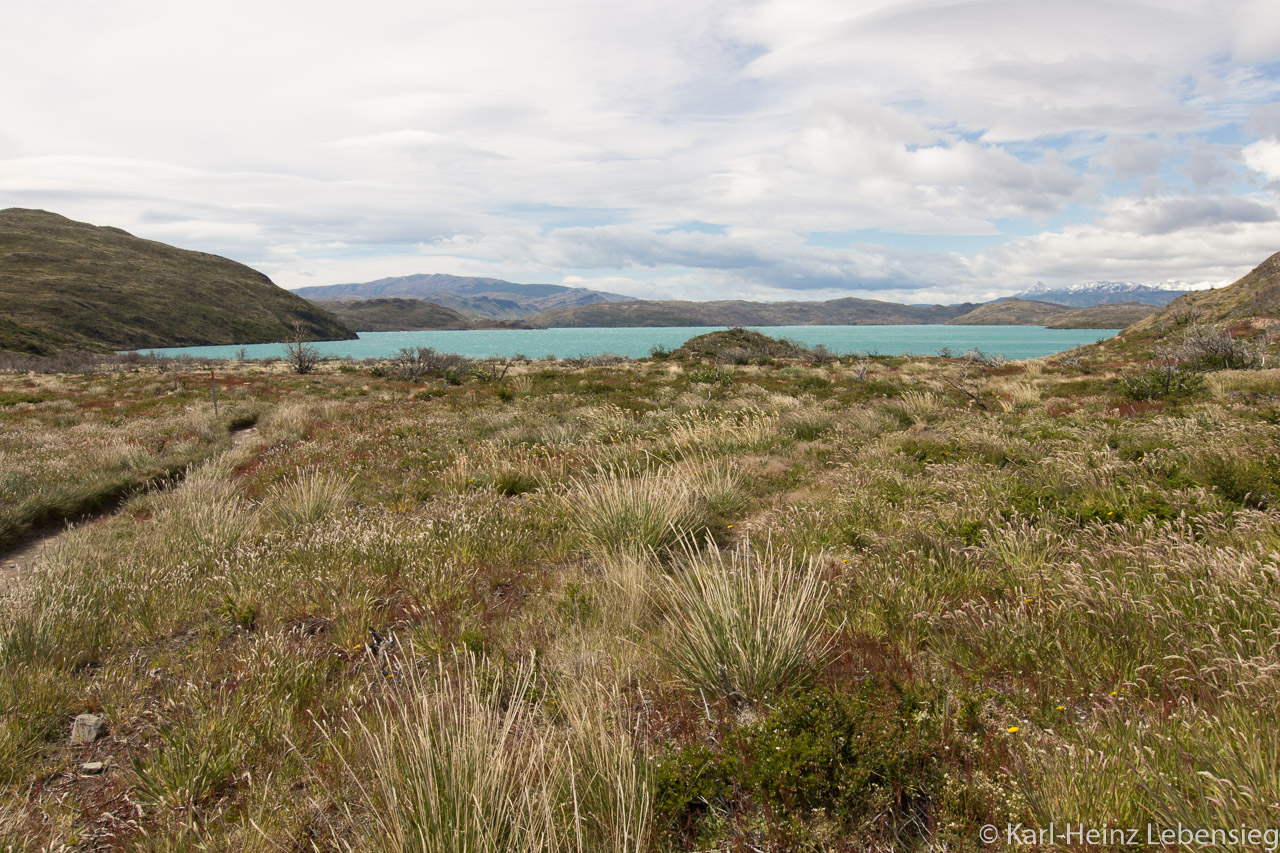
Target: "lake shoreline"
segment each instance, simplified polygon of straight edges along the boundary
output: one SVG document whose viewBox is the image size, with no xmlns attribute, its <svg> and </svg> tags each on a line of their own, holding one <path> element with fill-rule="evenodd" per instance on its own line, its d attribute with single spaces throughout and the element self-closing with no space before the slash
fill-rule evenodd
<svg viewBox="0 0 1280 853">
<path fill-rule="evenodd" d="M 362 333 L 355 341 L 318 341 L 312 343 L 325 358 L 388 358 L 404 348 L 423 346 L 472 358 L 543 357 L 571 358 L 607 354 L 634 358 L 648 356 L 653 348 L 674 349 L 690 338 L 727 327 L 632 327 L 507 330 L 450 330 Z M 909 325 L 817 326 L 784 326 L 758 327 L 766 334 L 791 340 L 809 347 L 824 346 L 835 355 L 935 355 L 974 349 L 1016 360 L 1048 356 L 1114 336 L 1119 329 L 1049 329 L 1038 326 L 963 326 L 917 324 Z M 220 346 L 153 348 L 137 352 L 225 359 L 244 357 L 250 360 L 284 357 L 284 343 Z"/>
</svg>

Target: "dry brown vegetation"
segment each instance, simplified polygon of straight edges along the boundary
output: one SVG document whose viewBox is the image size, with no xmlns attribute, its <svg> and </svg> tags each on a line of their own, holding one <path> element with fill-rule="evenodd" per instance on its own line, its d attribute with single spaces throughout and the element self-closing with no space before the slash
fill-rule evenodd
<svg viewBox="0 0 1280 853">
<path fill-rule="evenodd" d="M 1178 396 L 1137 401 L 1126 395 L 1123 366 L 962 359 L 764 360 L 700 364 L 659 359 L 579 367 L 540 362 L 448 379 L 404 379 L 386 366 L 321 363 L 311 375 L 250 363 L 222 367 L 219 416 L 208 403 L 208 374 L 155 364 L 80 375 L 0 374 L 0 494 L 10 542 L 38 523 L 119 501 L 115 515 L 66 535 L 0 604 L 0 850 L 976 850 L 982 824 L 1274 826 L 1280 793 L 1280 506 L 1280 385 L 1274 371 L 1220 371 Z M 67 744 L 72 718 L 88 711 L 106 716 L 109 734 L 89 747 Z M 254 421 L 254 438 L 231 446 L 230 428 Z M 88 761 L 107 761 L 106 773 L 84 775 Z"/>
</svg>

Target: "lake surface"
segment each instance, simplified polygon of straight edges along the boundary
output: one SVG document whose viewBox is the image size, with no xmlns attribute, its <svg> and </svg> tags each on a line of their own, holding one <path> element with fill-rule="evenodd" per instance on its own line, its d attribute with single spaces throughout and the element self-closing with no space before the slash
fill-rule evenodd
<svg viewBox="0 0 1280 853">
<path fill-rule="evenodd" d="M 563 328 L 528 330 L 362 332 L 357 340 L 314 343 L 323 355 L 331 357 L 386 358 L 407 347 L 429 347 L 474 358 L 505 357 L 521 354 L 535 359 L 545 356 L 574 357 L 608 353 L 632 357 L 645 357 L 656 344 L 672 350 L 691 337 L 727 327 L 665 327 L 661 328 Z M 836 354 L 904 355 L 936 355 L 946 347 L 958 354 L 972 348 L 1011 359 L 1024 359 L 1045 356 L 1114 336 L 1119 329 L 1061 330 L 1032 326 L 863 325 L 859 326 L 803 326 L 754 327 L 767 335 L 790 339 L 809 346 L 823 345 Z M 234 359 L 238 346 L 203 346 L 144 350 L 165 355 L 188 354 L 199 357 Z M 283 357 L 284 344 L 257 344 L 243 346 L 248 359 Z"/>
</svg>

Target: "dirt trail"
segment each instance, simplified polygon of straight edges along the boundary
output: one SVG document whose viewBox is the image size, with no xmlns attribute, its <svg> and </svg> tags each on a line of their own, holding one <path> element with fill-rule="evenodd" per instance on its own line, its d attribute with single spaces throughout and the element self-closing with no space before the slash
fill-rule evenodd
<svg viewBox="0 0 1280 853">
<path fill-rule="evenodd" d="M 98 523 L 118 513 L 122 507 L 114 507 L 85 517 L 76 522 L 65 521 L 47 524 L 34 530 L 21 540 L 8 553 L 0 553 L 0 593 L 4 593 L 17 585 L 23 576 L 37 569 L 46 554 L 56 549 L 60 540 L 71 530 Z M 257 436 L 256 425 L 231 431 L 231 449 L 239 448 Z"/>
</svg>

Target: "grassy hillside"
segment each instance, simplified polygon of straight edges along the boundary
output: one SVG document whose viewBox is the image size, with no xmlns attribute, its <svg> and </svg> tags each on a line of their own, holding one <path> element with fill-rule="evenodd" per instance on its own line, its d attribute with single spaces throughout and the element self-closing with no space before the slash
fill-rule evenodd
<svg viewBox="0 0 1280 853">
<path fill-rule="evenodd" d="M 544 311 L 527 318 L 530 324 L 548 327 L 644 327 L 727 326 L 828 325 L 882 325 L 943 323 L 972 309 L 970 304 L 954 306 L 912 306 L 869 300 L 845 298 L 822 302 L 787 302 L 767 303 L 743 301 L 635 301 L 589 305 Z"/>
<path fill-rule="evenodd" d="M 713 332 L 691 338 L 669 354 L 674 359 L 708 359 L 718 362 L 738 363 L 783 358 L 800 358 L 809 354 L 807 348 L 788 341 L 768 336 L 754 330 L 737 328 Z"/>
<path fill-rule="evenodd" d="M 377 298 L 404 297 L 430 301 L 467 315 L 509 320 L 522 318 L 544 310 L 600 302 L 627 301 L 630 297 L 582 288 L 548 284 L 520 284 L 492 278 L 464 277 L 441 274 L 420 274 L 408 276 L 387 278 L 369 282 L 299 288 L 295 293 L 312 300 L 326 302 L 364 300 Z"/>
<path fill-rule="evenodd" d="M 269 342 L 287 339 L 299 323 L 305 338 L 316 340 L 351 339 L 355 334 L 330 314 L 273 284 L 267 277 L 243 265 L 224 258 L 137 238 L 119 229 L 80 223 L 49 212 L 14 208 L 0 211 L 0 348 L 41 355 L 71 346 L 100 350 L 170 346 Z"/>
<path fill-rule="evenodd" d="M 1120 827 L 1273 828 L 1280 794 L 1280 496 L 1278 371 L 1219 371 L 1181 397 L 1137 403 L 1126 392 L 1122 366 L 927 358 L 782 359 L 740 365 L 668 358 L 579 367 L 540 361 L 466 372 L 459 382 L 397 379 L 380 364 L 335 362 L 298 377 L 281 364 L 229 363 L 219 368 L 221 413 L 208 401 L 208 372 L 173 362 L 69 376 L 0 372 L 0 517 L 16 530 L 130 482 L 120 512 L 66 534 L 0 598 L 0 850 L 285 851 L 508 850 L 633 853 L 727 850 L 937 853 L 987 849 L 982 827 Z M 107 735 L 87 746 L 67 742 L 74 717 L 102 714 Z M 726 334 L 692 343 L 693 349 L 766 345 L 753 335 Z M 228 427 L 256 416 L 256 431 L 231 439 Z M 176 466 L 172 480 L 146 488 L 149 476 Z"/>
<path fill-rule="evenodd" d="M 1193 317 L 1202 323 L 1223 323 L 1246 322 L 1255 318 L 1270 319 L 1280 318 L 1280 251 L 1267 259 L 1249 273 L 1227 287 L 1187 293 L 1134 326 L 1125 334 L 1140 335 L 1174 327 Z"/>
<path fill-rule="evenodd" d="M 1059 329 L 1115 329 L 1124 328 L 1156 311 L 1156 306 L 1136 302 L 1108 303 L 1082 308 L 1073 308 L 1053 303 L 1016 298 L 1008 298 L 985 304 L 967 313 L 948 321 L 947 325 L 1036 325 Z"/>
<path fill-rule="evenodd" d="M 981 305 L 969 312 L 947 321 L 947 325 L 1043 325 L 1058 316 L 1070 310 L 1063 306 L 1045 302 L 1015 298 L 1009 298 Z"/>
<path fill-rule="evenodd" d="M 1086 329 L 1105 328 L 1123 329 L 1155 313 L 1159 309 L 1155 305 L 1137 302 L 1122 302 L 1120 303 L 1108 303 L 1077 309 L 1070 309 L 1051 318 L 1044 324 L 1047 328 L 1062 329 Z"/>
<path fill-rule="evenodd" d="M 1275 253 L 1234 283 L 1222 288 L 1189 292 L 1127 328 L 1115 338 L 1081 349 L 1082 353 L 1105 359 L 1159 358 L 1202 365 L 1238 366 L 1252 361 L 1265 362 L 1276 341 L 1277 322 L 1280 318 L 1280 253 Z"/>
<path fill-rule="evenodd" d="M 357 332 L 434 330 L 498 329 L 505 328 L 531 328 L 521 323 L 472 317 L 435 303 L 412 298 L 379 298 L 353 301 L 328 301 L 312 300 L 313 304 L 332 314 Z"/>
</svg>

